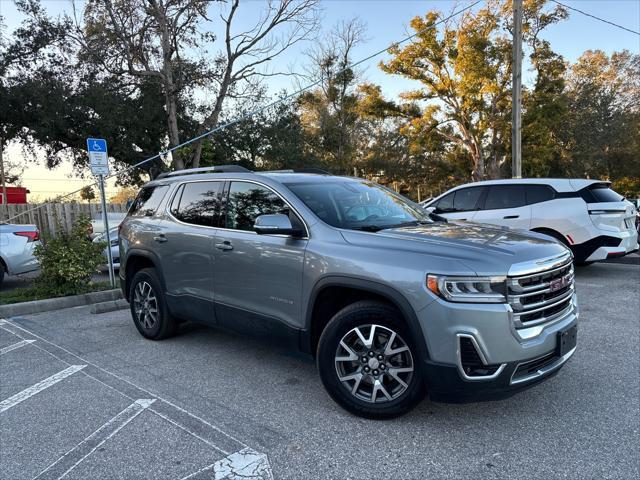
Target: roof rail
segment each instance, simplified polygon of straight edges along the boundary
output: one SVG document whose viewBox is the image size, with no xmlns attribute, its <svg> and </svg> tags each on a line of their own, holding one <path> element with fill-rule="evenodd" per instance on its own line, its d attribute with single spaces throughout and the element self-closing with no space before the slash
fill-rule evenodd
<svg viewBox="0 0 640 480">
<path fill-rule="evenodd" d="M 160 179 L 168 177 L 185 175 L 201 173 L 253 173 L 252 171 L 238 165 L 222 165 L 216 166 L 195 168 L 172 171 L 173 172 L 165 172 L 159 175 L 156 179 Z"/>
<path fill-rule="evenodd" d="M 263 173 L 306 173 L 310 174 L 329 175 L 333 175 L 329 172 L 318 168 L 296 168 L 292 169 L 287 169 L 267 171 Z"/>
</svg>

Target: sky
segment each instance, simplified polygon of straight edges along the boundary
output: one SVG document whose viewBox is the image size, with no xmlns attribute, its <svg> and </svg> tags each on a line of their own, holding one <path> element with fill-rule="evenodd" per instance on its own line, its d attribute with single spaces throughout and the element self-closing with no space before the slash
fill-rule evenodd
<svg viewBox="0 0 640 480">
<path fill-rule="evenodd" d="M 448 13 L 473 3 L 473 0 L 456 1 L 434 0 L 322 0 L 322 15 L 320 37 L 330 31 L 337 23 L 357 17 L 366 24 L 366 41 L 355 49 L 353 58 L 357 60 L 387 47 L 392 43 L 406 37 L 409 31 L 408 24 L 412 18 L 433 9 Z M 568 19 L 545 30 L 543 37 L 550 41 L 552 48 L 568 61 L 573 62 L 587 49 L 600 49 L 609 54 L 618 50 L 626 49 L 640 54 L 640 37 L 631 33 L 570 10 Z M 63 165 L 50 172 L 43 166 L 30 163 L 23 177 L 23 184 L 32 191 L 31 200 L 50 197 L 80 188 L 89 181 L 74 176 L 69 165 Z M 640 32 L 640 0 L 562 0 L 562 3 Z M 382 55 L 371 60 L 360 70 L 364 80 L 380 85 L 385 95 L 394 99 L 400 92 L 417 87 L 412 81 L 385 74 L 378 68 L 378 63 L 387 56 Z M 312 46 L 312 41 L 295 46 L 273 62 L 272 70 L 302 71 L 305 64 L 304 52 Z M 253 22 L 264 4 L 262 0 L 244 0 L 238 11 L 238 29 L 246 28 Z M 12 1 L 0 0 L 0 12 L 9 33 L 20 23 L 20 17 Z M 43 4 L 51 15 L 56 15 L 70 11 L 70 2 L 66 0 L 43 0 Z M 269 88 L 272 93 L 285 89 L 291 91 L 295 85 L 290 77 L 276 77 L 269 80 Z M 11 145 L 5 152 L 5 156 L 17 160 L 22 154 L 19 146 Z M 111 181 L 107 186 L 107 195 L 113 194 L 117 190 Z M 525 63 L 524 82 L 532 80 Z M 77 0 L 76 5 L 80 6 L 85 2 Z"/>
</svg>

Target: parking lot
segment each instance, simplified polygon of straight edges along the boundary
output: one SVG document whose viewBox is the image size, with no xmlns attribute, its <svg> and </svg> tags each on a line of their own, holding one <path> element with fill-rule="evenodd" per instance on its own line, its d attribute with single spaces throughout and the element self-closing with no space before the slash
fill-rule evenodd
<svg viewBox="0 0 640 480">
<path fill-rule="evenodd" d="M 340 409 L 324 392 L 312 360 L 285 352 L 265 343 L 185 323 L 180 335 L 162 342 L 148 342 L 138 334 L 126 310 L 91 316 L 88 306 L 0 321 L 0 476 L 4 479 L 62 478 L 71 479 L 98 478 L 266 478 L 287 479 L 334 478 L 338 479 L 545 478 L 638 478 L 640 438 L 640 269 L 637 265 L 599 264 L 577 270 L 577 288 L 581 311 L 578 352 L 555 378 L 504 401 L 463 405 L 437 404 L 427 400 L 405 417 L 391 421 L 370 421 L 355 417 Z"/>
</svg>

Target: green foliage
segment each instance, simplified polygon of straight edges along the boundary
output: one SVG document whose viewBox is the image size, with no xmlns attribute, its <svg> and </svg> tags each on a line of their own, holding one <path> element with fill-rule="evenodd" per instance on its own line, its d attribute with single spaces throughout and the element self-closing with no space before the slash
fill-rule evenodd
<svg viewBox="0 0 640 480">
<path fill-rule="evenodd" d="M 76 290 L 72 292 L 66 292 L 62 290 L 53 290 L 45 286 L 38 284 L 32 286 L 5 291 L 0 292 L 0 305 L 5 305 L 31 301 L 40 300 L 75 294 L 81 294 L 112 289 L 109 281 L 102 282 L 89 282 L 82 285 Z"/>
<path fill-rule="evenodd" d="M 37 246 L 34 253 L 40 263 L 41 273 L 34 283 L 39 292 L 53 296 L 73 295 L 85 291 L 86 285 L 96 271 L 98 266 L 105 262 L 102 252 L 105 247 L 103 243 L 94 244 L 87 237 L 90 221 L 88 217 L 80 217 L 75 222 L 70 232 L 60 232 L 59 236 L 46 238 L 41 245 Z"/>
<path fill-rule="evenodd" d="M 81 199 L 89 201 L 94 200 L 96 197 L 95 192 L 91 186 L 86 186 L 81 189 L 80 194 Z"/>
<path fill-rule="evenodd" d="M 625 177 L 619 178 L 612 182 L 612 188 L 619 193 L 624 196 L 628 199 L 636 199 L 640 198 L 640 175 L 633 177 Z"/>
</svg>

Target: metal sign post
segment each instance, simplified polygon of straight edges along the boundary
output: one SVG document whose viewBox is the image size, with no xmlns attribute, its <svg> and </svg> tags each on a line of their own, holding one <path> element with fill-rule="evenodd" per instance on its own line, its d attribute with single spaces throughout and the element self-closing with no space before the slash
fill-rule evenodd
<svg viewBox="0 0 640 480">
<path fill-rule="evenodd" d="M 107 144 L 106 140 L 102 139 L 88 138 L 87 143 L 91 170 L 93 174 L 98 176 L 101 200 L 103 221 L 107 243 L 107 252 L 109 272 L 109 277 L 112 288 L 115 288 L 115 279 L 112 254 L 111 249 L 111 244 L 106 204 L 106 197 L 104 187 L 104 175 L 108 175 L 109 171 L 108 161 Z"/>
</svg>

